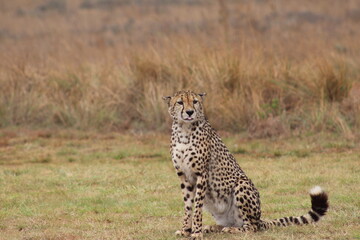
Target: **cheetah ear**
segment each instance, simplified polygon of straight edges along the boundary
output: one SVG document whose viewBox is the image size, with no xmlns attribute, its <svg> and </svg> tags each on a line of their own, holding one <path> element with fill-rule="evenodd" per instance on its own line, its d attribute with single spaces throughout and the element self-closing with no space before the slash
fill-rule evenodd
<svg viewBox="0 0 360 240">
<path fill-rule="evenodd" d="M 170 103 L 170 101 L 172 97 L 170 96 L 165 96 L 161 98 L 169 105 Z"/>
<path fill-rule="evenodd" d="M 206 93 L 200 93 L 198 94 L 203 100 L 206 95 Z"/>
</svg>

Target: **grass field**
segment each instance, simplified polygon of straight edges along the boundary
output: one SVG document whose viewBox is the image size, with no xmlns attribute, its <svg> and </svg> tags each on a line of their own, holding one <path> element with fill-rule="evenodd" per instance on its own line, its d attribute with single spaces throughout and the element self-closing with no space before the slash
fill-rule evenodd
<svg viewBox="0 0 360 240">
<path fill-rule="evenodd" d="M 173 169 L 168 152 L 170 118 L 162 98 L 184 88 L 207 93 L 205 100 L 206 114 L 215 128 L 221 131 L 226 143 L 261 192 L 263 217 L 267 219 L 306 213 L 311 205 L 307 191 L 315 185 L 322 185 L 329 193 L 331 206 L 328 215 L 316 226 L 292 227 L 247 235 L 248 239 L 360 239 L 360 145 L 360 0 L 302 0 L 261 0 L 255 1 L 215 0 L 13 0 L 0 2 L 0 239 L 125 239 L 176 239 L 173 233 L 181 227 L 182 203 L 178 180 Z M 239 236 L 210 234 L 207 239 L 239 239 Z M 209 215 L 205 215 L 205 223 L 214 223 Z"/>
<path fill-rule="evenodd" d="M 177 239 L 173 233 L 180 228 L 182 219 L 182 203 L 178 180 L 172 166 L 168 151 L 168 136 L 155 134 L 138 135 L 109 133 L 105 134 L 87 132 L 61 131 L 28 131 L 15 129 L 0 131 L 0 239 L 155 239 Z M 360 239 L 360 186 L 359 143 L 341 138 L 336 135 L 326 135 L 322 134 L 297 138 L 258 140 L 247 139 L 241 135 L 231 135 L 223 133 L 225 143 L 236 156 L 239 163 L 256 185 L 261 194 L 263 217 L 268 219 L 306 213 L 311 205 L 308 190 L 315 185 L 320 185 L 328 191 L 330 198 L 330 209 L 326 217 L 316 225 L 298 227 L 278 228 L 265 232 L 248 234 L 247 239 Z M 206 235 L 206 239 L 239 239 L 239 235 L 212 234 Z M 205 223 L 214 223 L 209 215 L 205 213 Z"/>
</svg>

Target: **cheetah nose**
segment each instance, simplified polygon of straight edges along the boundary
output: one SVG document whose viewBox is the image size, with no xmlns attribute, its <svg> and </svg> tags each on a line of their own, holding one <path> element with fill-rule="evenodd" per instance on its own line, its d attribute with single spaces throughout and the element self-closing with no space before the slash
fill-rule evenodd
<svg viewBox="0 0 360 240">
<path fill-rule="evenodd" d="M 185 112 L 189 115 L 187 116 L 190 116 L 195 112 L 192 110 L 188 110 Z"/>
</svg>

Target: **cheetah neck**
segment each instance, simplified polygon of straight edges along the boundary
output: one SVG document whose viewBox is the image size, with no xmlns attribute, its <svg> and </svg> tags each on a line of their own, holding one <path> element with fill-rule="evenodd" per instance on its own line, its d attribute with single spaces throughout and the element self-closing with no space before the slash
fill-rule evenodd
<svg viewBox="0 0 360 240">
<path fill-rule="evenodd" d="M 173 143 L 177 142 L 183 144 L 188 144 L 190 143 L 191 135 L 195 133 L 199 128 L 203 128 L 204 124 L 205 126 L 206 121 L 198 121 L 190 123 L 187 123 L 174 121 L 172 127 L 172 141 Z"/>
<path fill-rule="evenodd" d="M 201 120 L 190 123 L 174 121 L 172 127 L 172 132 L 174 133 L 191 134 L 196 128 L 201 127 L 205 124 L 205 121 L 199 121 Z"/>
</svg>

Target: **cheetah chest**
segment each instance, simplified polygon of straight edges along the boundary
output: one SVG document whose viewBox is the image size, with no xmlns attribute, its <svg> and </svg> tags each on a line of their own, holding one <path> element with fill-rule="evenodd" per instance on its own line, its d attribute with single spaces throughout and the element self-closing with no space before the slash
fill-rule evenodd
<svg viewBox="0 0 360 240">
<path fill-rule="evenodd" d="M 172 158 L 174 166 L 177 170 L 182 172 L 185 176 L 186 178 L 191 184 L 195 184 L 196 180 L 196 176 L 192 169 L 192 164 L 193 164 L 192 160 L 194 157 L 192 153 L 194 149 L 192 144 L 190 140 L 186 143 L 182 142 L 176 142 L 174 147 L 173 148 Z"/>
</svg>

